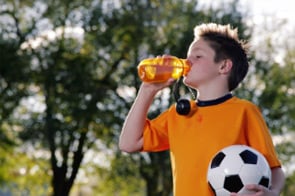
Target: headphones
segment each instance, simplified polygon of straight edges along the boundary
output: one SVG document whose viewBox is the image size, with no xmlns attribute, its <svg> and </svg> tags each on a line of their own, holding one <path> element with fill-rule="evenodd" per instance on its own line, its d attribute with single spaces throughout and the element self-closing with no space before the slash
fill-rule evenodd
<svg viewBox="0 0 295 196">
<path fill-rule="evenodd" d="M 181 78 L 177 80 L 173 88 L 174 100 L 175 98 L 176 104 L 176 110 L 179 115 L 187 115 L 189 114 L 191 109 L 190 102 L 189 100 L 184 98 L 180 98 L 180 92 L 179 94 L 180 85 L 181 81 L 182 83 L 182 76 Z M 187 87 L 191 94 L 192 94 L 194 100 L 195 98 L 196 100 L 196 92 L 194 92 L 192 88 Z"/>
</svg>

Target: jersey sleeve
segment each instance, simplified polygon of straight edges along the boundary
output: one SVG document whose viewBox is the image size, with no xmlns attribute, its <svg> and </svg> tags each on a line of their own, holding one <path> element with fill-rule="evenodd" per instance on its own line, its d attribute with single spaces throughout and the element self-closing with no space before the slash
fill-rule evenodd
<svg viewBox="0 0 295 196">
<path fill-rule="evenodd" d="M 147 151 L 154 152 L 161 151 L 169 149 L 168 127 L 167 122 L 168 115 L 168 111 L 166 111 L 156 118 L 152 120 L 146 119 L 146 121 L 143 134 L 143 147 L 142 151 Z"/>
<path fill-rule="evenodd" d="M 249 145 L 254 148 L 261 152 L 264 155 L 268 162 L 271 168 L 279 167 L 282 165 L 281 164 L 277 156 L 271 135 L 265 122 L 261 112 L 258 107 L 254 105 L 250 105 L 250 106 L 247 111 L 247 133 L 247 137 Z"/>
</svg>

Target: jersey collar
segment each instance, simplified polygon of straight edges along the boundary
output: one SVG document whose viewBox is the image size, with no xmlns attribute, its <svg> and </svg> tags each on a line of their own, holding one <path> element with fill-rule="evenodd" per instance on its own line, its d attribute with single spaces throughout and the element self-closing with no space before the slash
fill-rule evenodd
<svg viewBox="0 0 295 196">
<path fill-rule="evenodd" d="M 196 104 L 198 105 L 196 106 L 202 107 L 216 105 L 224 102 L 229 99 L 233 97 L 234 96 L 230 93 L 229 93 L 225 95 L 216 99 L 212 100 L 200 100 L 198 99 Z"/>
</svg>

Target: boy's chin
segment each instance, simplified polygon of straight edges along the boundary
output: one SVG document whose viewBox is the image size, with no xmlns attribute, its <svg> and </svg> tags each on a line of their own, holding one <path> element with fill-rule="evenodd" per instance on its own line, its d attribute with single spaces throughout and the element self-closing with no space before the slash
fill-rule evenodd
<svg viewBox="0 0 295 196">
<path fill-rule="evenodd" d="M 183 83 L 187 86 L 191 88 L 196 88 L 197 86 L 198 85 L 194 84 L 195 83 L 188 78 L 189 77 L 184 77 L 183 79 Z"/>
</svg>

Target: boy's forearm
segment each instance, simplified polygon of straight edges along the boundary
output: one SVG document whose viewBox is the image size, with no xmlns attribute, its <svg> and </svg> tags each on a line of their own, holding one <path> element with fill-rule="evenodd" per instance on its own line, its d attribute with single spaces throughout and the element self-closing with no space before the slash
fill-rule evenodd
<svg viewBox="0 0 295 196">
<path fill-rule="evenodd" d="M 150 106 L 154 96 L 154 93 L 151 93 L 142 89 L 140 89 L 140 90 L 135 101 L 132 106 L 127 116 L 121 132 L 119 143 L 119 148 L 123 151 L 129 152 L 133 152 L 141 150 L 143 145 L 143 141 L 142 137 L 143 135 L 143 131 L 145 124 L 147 114 L 149 107 Z"/>
<path fill-rule="evenodd" d="M 275 194 L 279 196 L 284 186 L 285 182 L 285 177 L 284 173 L 280 167 L 276 168 L 273 168 L 272 171 L 272 184 L 271 189 Z"/>
</svg>

